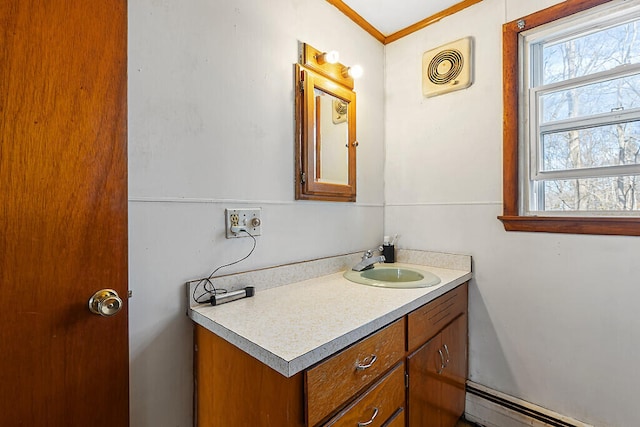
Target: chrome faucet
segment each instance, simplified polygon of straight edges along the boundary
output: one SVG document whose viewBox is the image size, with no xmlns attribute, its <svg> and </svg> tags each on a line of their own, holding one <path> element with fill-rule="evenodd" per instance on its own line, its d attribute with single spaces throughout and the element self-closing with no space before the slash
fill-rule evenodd
<svg viewBox="0 0 640 427">
<path fill-rule="evenodd" d="M 361 261 L 352 268 L 353 271 L 362 271 L 367 270 L 373 268 L 374 264 L 380 262 L 380 263 L 385 261 L 385 257 L 382 255 L 374 257 L 373 254 L 373 250 L 367 250 L 363 255 Z M 382 245 L 377 250 L 382 252 Z"/>
</svg>

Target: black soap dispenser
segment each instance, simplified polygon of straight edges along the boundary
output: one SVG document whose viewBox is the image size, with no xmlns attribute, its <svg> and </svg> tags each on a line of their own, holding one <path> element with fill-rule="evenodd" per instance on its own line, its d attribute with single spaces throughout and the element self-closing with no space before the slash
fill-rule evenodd
<svg viewBox="0 0 640 427">
<path fill-rule="evenodd" d="M 390 238 L 390 236 L 384 236 L 383 243 L 383 248 L 382 253 L 385 258 L 385 263 L 394 263 L 395 261 L 395 248 L 394 244 L 395 240 L 392 242 Z"/>
</svg>

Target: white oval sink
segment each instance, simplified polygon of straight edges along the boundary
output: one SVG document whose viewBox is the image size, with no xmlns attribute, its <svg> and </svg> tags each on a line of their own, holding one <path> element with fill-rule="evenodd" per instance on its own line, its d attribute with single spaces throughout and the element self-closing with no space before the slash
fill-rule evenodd
<svg viewBox="0 0 640 427">
<path fill-rule="evenodd" d="M 346 279 L 356 283 L 373 286 L 392 288 L 417 288 L 434 286 L 440 283 L 440 278 L 434 274 L 427 271 L 411 267 L 387 265 L 377 265 L 372 269 L 359 272 L 351 270 L 347 270 L 343 275 Z"/>
</svg>

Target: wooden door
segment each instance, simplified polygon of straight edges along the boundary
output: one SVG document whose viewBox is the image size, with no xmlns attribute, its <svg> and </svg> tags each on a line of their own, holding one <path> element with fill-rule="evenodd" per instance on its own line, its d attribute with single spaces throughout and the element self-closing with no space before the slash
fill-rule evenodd
<svg viewBox="0 0 640 427">
<path fill-rule="evenodd" d="M 447 361 L 446 366 L 442 373 L 442 384 L 441 388 L 442 396 L 442 427 L 454 427 L 464 412 L 465 406 L 465 391 L 467 372 L 467 316 L 463 314 L 460 316 L 442 331 L 442 346 Z"/>
<path fill-rule="evenodd" d="M 436 335 L 407 358 L 407 370 L 409 377 L 409 383 L 407 400 L 408 422 L 408 427 L 440 427 L 441 372 L 443 368 L 443 359 L 440 355 L 441 347 L 441 335 Z"/>
<path fill-rule="evenodd" d="M 0 423 L 4 426 L 128 426 L 127 245 L 126 108 L 126 0 L 1 0 L 0 5 L 0 299 Z M 87 300 L 101 288 L 115 289 L 123 299 L 123 309 L 111 318 L 90 313 Z"/>
</svg>

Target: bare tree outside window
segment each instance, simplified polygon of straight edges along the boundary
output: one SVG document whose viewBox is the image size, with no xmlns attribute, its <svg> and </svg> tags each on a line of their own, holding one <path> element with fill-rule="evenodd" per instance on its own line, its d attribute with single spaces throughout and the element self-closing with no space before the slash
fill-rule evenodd
<svg viewBox="0 0 640 427">
<path fill-rule="evenodd" d="M 633 74 L 618 73 L 628 65 L 640 63 L 640 39 L 638 20 L 597 31 L 586 31 L 578 37 L 543 44 L 539 79 L 541 85 L 561 84 L 559 89 L 541 94 L 539 104 L 539 171 L 544 172 L 579 171 L 570 178 L 541 179 L 536 183 L 543 211 L 640 211 L 640 176 L 625 170 L 622 174 L 619 166 L 640 164 L 640 115 L 626 115 L 620 120 L 618 113 L 640 110 L 640 72 Z M 565 122 L 575 126 L 562 127 Z M 590 176 L 589 171 L 599 171 Z M 564 89 L 561 82 L 568 82 Z M 611 74 L 612 70 L 619 74 Z"/>
</svg>

